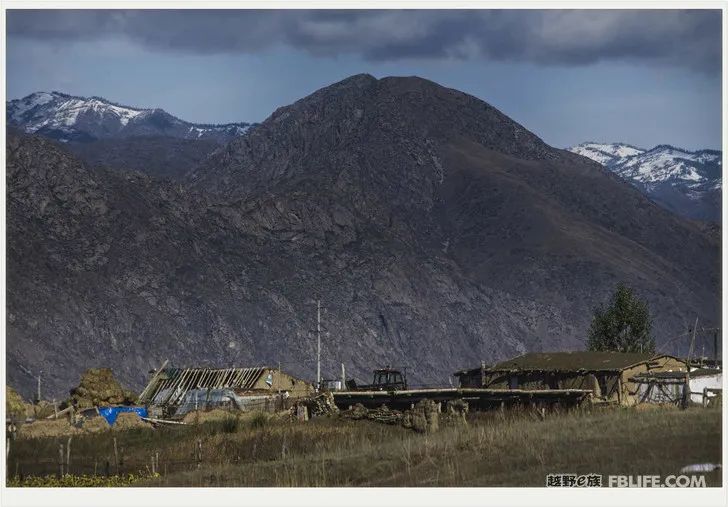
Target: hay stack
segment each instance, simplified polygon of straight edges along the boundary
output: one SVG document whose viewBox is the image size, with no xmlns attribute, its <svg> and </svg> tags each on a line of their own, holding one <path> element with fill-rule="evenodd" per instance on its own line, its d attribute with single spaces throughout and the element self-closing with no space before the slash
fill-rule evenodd
<svg viewBox="0 0 728 507">
<path fill-rule="evenodd" d="M 439 430 L 439 413 L 438 404 L 431 400 L 422 400 L 416 404 L 412 410 L 408 410 L 403 414 L 402 425 L 406 428 L 410 428 L 422 433 L 431 433 Z"/>
<path fill-rule="evenodd" d="M 138 414 L 129 412 L 123 412 L 118 414 L 117 418 L 112 428 L 114 430 L 122 431 L 124 430 L 136 428 L 151 428 L 151 425 L 140 418 Z"/>
<path fill-rule="evenodd" d="M 38 420 L 34 422 L 21 425 L 18 432 L 18 438 L 27 439 L 42 438 L 74 435 L 80 433 L 79 429 L 71 425 L 68 419 L 63 418 L 56 420 Z"/>
<path fill-rule="evenodd" d="M 78 387 L 74 388 L 71 392 L 70 402 L 78 409 L 91 408 L 97 406 L 122 405 L 129 405 L 134 403 L 136 397 L 131 391 L 124 389 L 114 377 L 112 371 L 107 368 L 88 369 L 82 376 Z"/>
<path fill-rule="evenodd" d="M 82 427 L 81 427 L 84 432 L 92 433 L 96 433 L 100 432 L 109 431 L 111 428 L 105 418 L 101 416 L 95 416 L 83 419 Z"/>
<path fill-rule="evenodd" d="M 123 412 L 118 414 L 113 426 L 110 426 L 105 418 L 101 416 L 93 416 L 84 419 L 81 428 L 85 432 L 90 433 L 94 433 L 110 431 L 122 431 L 135 428 L 151 428 L 151 424 L 144 421 L 135 413 Z"/>
<path fill-rule="evenodd" d="M 9 386 L 6 386 L 6 417 L 16 420 L 24 420 L 25 418 L 33 416 L 33 409 L 32 405 L 25 402 L 18 392 Z"/>
<path fill-rule="evenodd" d="M 202 410 L 189 412 L 183 417 L 182 422 L 189 424 L 202 423 L 210 421 L 218 421 L 239 415 L 230 411 L 219 409 L 212 409 L 214 410 L 206 411 Z"/>
<path fill-rule="evenodd" d="M 291 410 L 283 411 L 279 413 L 272 414 L 262 411 L 249 411 L 245 412 L 237 410 L 214 409 L 208 411 L 200 410 L 196 412 L 191 410 L 183 417 L 182 422 L 189 424 L 195 424 L 213 421 L 224 421 L 233 418 L 239 421 L 246 421 L 261 417 L 268 418 L 276 417 L 281 418 L 289 417 L 293 414 Z"/>
</svg>

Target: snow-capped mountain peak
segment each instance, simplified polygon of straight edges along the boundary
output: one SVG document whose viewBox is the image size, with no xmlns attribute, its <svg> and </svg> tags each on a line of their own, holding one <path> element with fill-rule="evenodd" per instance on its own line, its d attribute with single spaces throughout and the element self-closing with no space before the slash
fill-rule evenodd
<svg viewBox="0 0 728 507">
<path fill-rule="evenodd" d="M 571 151 L 590 158 L 604 165 L 610 164 L 618 160 L 645 152 L 646 150 L 624 143 L 606 143 L 586 142 L 568 149 Z"/>
<path fill-rule="evenodd" d="M 175 117 L 158 108 L 142 108 L 120 105 L 100 97 L 80 97 L 55 91 L 51 92 L 36 92 L 21 99 L 12 100 L 7 103 L 7 119 L 9 124 L 20 128 L 30 133 L 38 133 L 64 141 L 87 141 L 105 138 L 160 135 L 187 139 L 191 138 L 198 139 L 209 138 L 222 142 L 243 134 L 252 126 L 247 123 L 238 123 L 219 125 L 206 125 L 190 123 Z"/>
<path fill-rule="evenodd" d="M 627 157 L 617 165 L 618 172 L 622 177 L 629 178 L 648 184 L 671 181 L 675 183 L 683 182 L 692 186 L 704 184 L 716 179 L 720 182 L 720 174 L 716 175 L 709 171 L 706 165 L 714 164 L 720 167 L 721 163 L 721 153 L 708 150 L 693 152 L 666 145 L 660 145 L 637 156 Z"/>
<path fill-rule="evenodd" d="M 649 149 L 644 149 L 623 143 L 604 143 L 586 142 L 570 148 L 568 150 L 595 160 L 638 188 L 654 200 L 679 213 L 696 218 L 720 219 L 720 191 L 722 184 L 722 152 L 713 150 L 704 150 L 692 151 L 665 144 Z M 708 201 L 708 205 L 702 206 Z"/>
<path fill-rule="evenodd" d="M 32 132 L 47 126 L 73 126 L 79 116 L 93 112 L 100 116 L 106 114 L 117 117 L 122 125 L 126 125 L 130 119 L 139 115 L 145 110 L 131 107 L 117 105 L 98 97 L 77 97 L 54 91 L 55 92 L 36 92 L 22 99 L 10 101 L 8 105 L 9 116 L 13 121 L 25 124 L 27 130 Z M 51 111 L 55 114 L 47 114 Z"/>
</svg>

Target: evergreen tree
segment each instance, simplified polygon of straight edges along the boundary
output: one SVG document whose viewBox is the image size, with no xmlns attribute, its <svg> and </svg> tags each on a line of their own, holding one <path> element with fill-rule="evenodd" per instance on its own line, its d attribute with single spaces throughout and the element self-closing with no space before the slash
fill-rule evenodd
<svg viewBox="0 0 728 507">
<path fill-rule="evenodd" d="M 631 288 L 619 283 L 607 307 L 599 307 L 595 309 L 593 320 L 589 329 L 588 348 L 592 351 L 605 351 L 655 353 L 655 341 L 651 334 L 651 321 L 647 304 L 635 296 Z"/>
</svg>

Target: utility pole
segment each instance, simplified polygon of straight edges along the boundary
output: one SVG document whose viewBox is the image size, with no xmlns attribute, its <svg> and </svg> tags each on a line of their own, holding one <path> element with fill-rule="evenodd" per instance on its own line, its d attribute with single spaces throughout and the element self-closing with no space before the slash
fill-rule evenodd
<svg viewBox="0 0 728 507">
<path fill-rule="evenodd" d="M 342 390 L 346 390 L 346 382 L 345 367 L 344 363 L 341 363 L 341 388 Z"/>
<path fill-rule="evenodd" d="M 712 350 L 712 354 L 713 362 L 714 366 L 717 366 L 717 362 L 719 357 L 718 352 L 720 328 L 702 328 L 704 335 L 709 336 L 712 332 L 713 339 Z M 706 340 L 710 338 L 706 338 Z"/>
<path fill-rule="evenodd" d="M 718 338 L 719 330 L 715 328 L 714 333 L 714 341 L 713 345 L 714 359 L 714 367 L 717 367 L 718 353 Z"/>
<path fill-rule="evenodd" d="M 688 353 L 686 368 L 685 382 L 683 388 L 683 399 L 682 408 L 685 409 L 689 406 L 690 398 L 691 400 L 690 383 L 690 363 L 693 350 L 695 337 L 697 329 L 698 321 L 698 317 L 696 317 L 695 323 L 692 330 L 692 336 Z"/>
<path fill-rule="evenodd" d="M 697 329 L 698 321 L 698 317 L 696 317 L 696 320 L 692 330 L 692 335 L 689 348 L 687 360 L 689 365 L 689 363 L 692 357 L 694 347 L 694 343 Z"/>
<path fill-rule="evenodd" d="M 320 361 L 321 357 L 321 308 L 320 299 L 317 299 L 317 357 L 317 389 L 320 389 L 321 379 L 321 365 Z"/>
<path fill-rule="evenodd" d="M 40 371 L 37 378 L 37 389 L 36 404 L 38 404 L 41 400 L 41 377 L 42 371 Z"/>
</svg>

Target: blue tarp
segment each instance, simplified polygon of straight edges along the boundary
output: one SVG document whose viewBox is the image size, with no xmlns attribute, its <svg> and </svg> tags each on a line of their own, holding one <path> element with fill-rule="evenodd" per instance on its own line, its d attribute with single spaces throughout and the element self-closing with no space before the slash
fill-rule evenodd
<svg viewBox="0 0 728 507">
<path fill-rule="evenodd" d="M 107 407 L 99 408 L 99 414 L 105 418 L 110 426 L 113 426 L 117 418 L 119 413 L 126 412 L 132 412 L 136 413 L 140 417 L 148 417 L 147 410 L 145 407 L 120 406 L 116 407 Z"/>
</svg>

